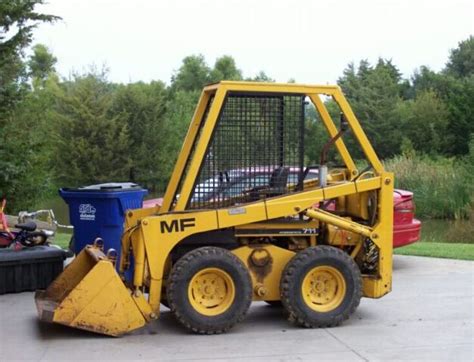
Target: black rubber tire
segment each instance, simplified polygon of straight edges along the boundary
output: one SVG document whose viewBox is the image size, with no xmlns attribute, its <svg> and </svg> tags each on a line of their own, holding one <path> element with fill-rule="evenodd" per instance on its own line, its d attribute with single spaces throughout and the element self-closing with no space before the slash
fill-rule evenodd
<svg viewBox="0 0 474 362">
<path fill-rule="evenodd" d="M 289 314 L 289 319 L 304 327 L 311 328 L 321 328 L 337 326 L 342 322 L 348 319 L 359 305 L 362 295 L 362 277 L 358 266 L 350 256 L 341 250 L 330 246 L 316 246 L 305 249 L 294 256 L 286 266 L 282 275 L 280 287 L 281 299 L 284 306 Z M 341 303 L 335 309 L 325 312 L 319 312 L 312 309 L 307 305 L 303 298 L 301 287 L 304 279 L 308 272 L 318 266 L 330 266 L 338 270 L 342 275 L 346 284 L 346 292 Z"/>
<path fill-rule="evenodd" d="M 252 299 L 252 284 L 250 275 L 244 264 L 233 254 L 228 250 L 217 247 L 201 247 L 190 252 L 185 255 L 173 266 L 168 280 L 167 291 L 167 299 L 171 311 L 180 323 L 189 330 L 195 333 L 202 334 L 218 334 L 226 332 L 236 324 L 243 320 L 250 306 Z M 204 268 L 218 268 L 223 270 L 232 278 L 235 288 L 235 296 L 233 302 L 227 310 L 220 314 L 213 316 L 207 316 L 199 313 L 191 304 L 188 297 L 188 290 L 189 284 L 194 275 Z"/>
</svg>

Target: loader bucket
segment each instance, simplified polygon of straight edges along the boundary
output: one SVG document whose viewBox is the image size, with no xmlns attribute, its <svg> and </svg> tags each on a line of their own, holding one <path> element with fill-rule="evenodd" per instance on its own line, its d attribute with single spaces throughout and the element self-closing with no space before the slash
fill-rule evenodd
<svg viewBox="0 0 474 362">
<path fill-rule="evenodd" d="M 117 273 L 113 264 L 100 249 L 94 246 L 86 246 L 73 261 L 46 290 L 36 291 L 35 300 L 40 320 L 62 324 L 68 326 L 108 335 L 117 336 L 145 325 L 145 318 L 132 297 L 131 292 L 124 284 Z"/>
</svg>

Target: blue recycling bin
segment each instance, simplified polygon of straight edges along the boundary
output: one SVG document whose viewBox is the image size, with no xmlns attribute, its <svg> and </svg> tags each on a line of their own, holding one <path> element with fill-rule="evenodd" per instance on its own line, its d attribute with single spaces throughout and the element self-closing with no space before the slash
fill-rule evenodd
<svg viewBox="0 0 474 362">
<path fill-rule="evenodd" d="M 111 248 L 115 249 L 120 256 L 121 246 L 121 238 L 123 230 L 125 215 L 126 210 L 141 208 L 144 196 L 149 192 L 134 183 L 106 183 L 77 188 L 63 188 L 58 191 L 60 195 L 68 205 L 70 221 L 74 228 L 74 241 L 72 247 L 72 251 L 78 254 L 86 245 L 91 244 L 98 236 L 104 240 L 104 250 L 106 251 Z"/>
</svg>

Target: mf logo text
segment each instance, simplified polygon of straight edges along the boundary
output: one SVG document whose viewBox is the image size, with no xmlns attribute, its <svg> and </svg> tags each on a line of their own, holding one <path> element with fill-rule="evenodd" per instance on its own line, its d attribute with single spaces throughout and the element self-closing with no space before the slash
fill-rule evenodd
<svg viewBox="0 0 474 362">
<path fill-rule="evenodd" d="M 178 219 L 169 221 L 169 222 L 165 221 L 161 221 L 160 223 L 161 233 L 183 232 L 186 228 L 195 227 L 195 218 L 186 218 L 182 219 Z"/>
</svg>

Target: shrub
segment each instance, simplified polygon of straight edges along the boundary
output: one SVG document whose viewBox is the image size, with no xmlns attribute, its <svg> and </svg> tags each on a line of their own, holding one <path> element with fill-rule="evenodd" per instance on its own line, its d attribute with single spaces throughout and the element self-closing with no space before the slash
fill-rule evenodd
<svg viewBox="0 0 474 362">
<path fill-rule="evenodd" d="M 385 167 L 390 171 L 395 172 L 395 187 L 408 190 L 414 192 L 417 216 L 428 218 L 455 219 L 468 219 L 471 213 L 471 203 L 473 200 L 473 177 L 471 172 L 469 172 L 470 165 L 458 160 L 443 158 L 436 158 L 434 159 L 423 156 L 411 155 L 412 156 L 401 155 L 385 161 Z"/>
</svg>

